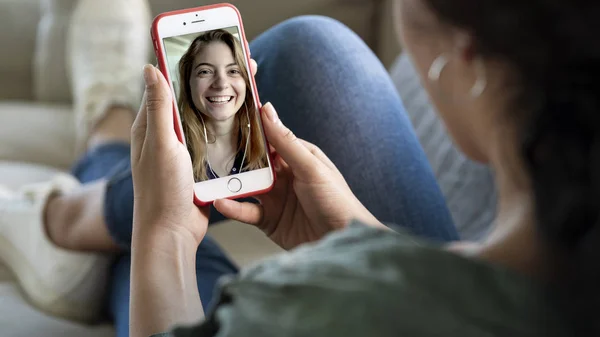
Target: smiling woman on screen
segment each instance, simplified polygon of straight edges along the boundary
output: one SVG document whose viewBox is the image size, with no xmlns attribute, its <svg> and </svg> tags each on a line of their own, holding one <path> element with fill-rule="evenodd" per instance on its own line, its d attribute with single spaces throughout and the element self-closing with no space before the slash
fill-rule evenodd
<svg viewBox="0 0 600 337">
<path fill-rule="evenodd" d="M 267 167 L 266 153 L 261 141 L 261 132 L 258 122 L 256 108 L 253 102 L 251 87 L 240 43 L 233 35 L 224 30 L 212 30 L 195 38 L 179 63 L 179 73 L 182 80 L 180 86 L 180 96 L 178 100 L 187 145 L 192 157 L 194 174 L 196 181 L 202 181 Z"/>
</svg>

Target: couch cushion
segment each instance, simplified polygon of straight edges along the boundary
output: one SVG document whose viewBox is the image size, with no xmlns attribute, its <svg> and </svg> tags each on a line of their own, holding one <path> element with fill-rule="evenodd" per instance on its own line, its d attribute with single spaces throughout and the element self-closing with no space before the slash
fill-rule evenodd
<svg viewBox="0 0 600 337">
<path fill-rule="evenodd" d="M 0 325 L 2 328 L 2 336 L 19 337 L 42 336 L 54 337 L 63 336 L 110 337 L 114 337 L 114 329 L 108 324 L 96 326 L 86 326 L 56 318 L 39 311 L 24 300 L 16 283 L 9 281 L 4 281 L 0 280 Z M 0 264 L 0 279 L 4 278 L 8 273 Z"/>
<path fill-rule="evenodd" d="M 21 99 L 26 100 L 32 98 L 32 65 L 34 54 L 36 37 L 37 23 L 40 11 L 39 0 L 2 0 L 0 3 L 0 45 L 2 50 L 0 53 L 0 99 Z"/>
<path fill-rule="evenodd" d="M 49 180 L 59 173 L 65 173 L 62 170 L 47 166 L 13 161 L 0 160 L 0 185 L 7 187 L 12 190 L 17 190 L 23 185 L 48 181 Z"/>
<path fill-rule="evenodd" d="M 33 65 L 33 93 L 35 100 L 46 102 L 70 102 L 71 91 L 67 75 L 66 43 L 66 39 L 70 17 L 77 0 L 40 0 L 42 11 L 37 32 L 36 49 Z"/>
<path fill-rule="evenodd" d="M 74 135 L 74 123 L 70 106 L 11 102 L 0 102 L 0 150 L 0 160 L 8 160 L 35 163 L 64 169 L 68 169 L 75 160 Z"/>
</svg>

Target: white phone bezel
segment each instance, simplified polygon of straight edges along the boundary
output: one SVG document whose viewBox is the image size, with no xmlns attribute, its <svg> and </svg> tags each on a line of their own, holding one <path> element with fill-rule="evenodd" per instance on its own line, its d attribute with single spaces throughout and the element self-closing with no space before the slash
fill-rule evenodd
<svg viewBox="0 0 600 337">
<path fill-rule="evenodd" d="M 159 56 L 164 64 L 168 64 L 163 40 L 166 38 L 224 28 L 236 27 L 240 35 L 240 39 L 245 39 L 237 12 L 228 6 L 198 11 L 194 11 L 162 17 L 156 22 L 157 30 L 156 43 L 160 43 L 163 51 Z M 196 198 L 205 204 L 218 199 L 234 198 L 253 194 L 270 188 L 274 181 L 274 177 L 269 156 L 267 154 L 268 167 L 215 179 L 195 183 L 194 188 Z M 228 182 L 234 178 L 240 179 L 242 187 L 238 192 L 229 191 Z M 176 110 L 176 122 L 183 134 L 183 129 L 177 104 L 173 104 Z M 246 62 L 249 58 L 245 47 L 246 41 L 240 41 Z M 168 68 L 166 76 L 175 98 L 175 92 L 172 86 L 171 75 Z M 260 106 L 257 101 L 256 94 L 253 94 L 253 100 L 256 107 Z M 263 141 L 266 147 L 262 125 L 259 125 Z M 250 84 L 253 93 L 257 92 L 251 79 Z M 252 78 L 249 65 L 247 64 L 248 77 Z"/>
</svg>

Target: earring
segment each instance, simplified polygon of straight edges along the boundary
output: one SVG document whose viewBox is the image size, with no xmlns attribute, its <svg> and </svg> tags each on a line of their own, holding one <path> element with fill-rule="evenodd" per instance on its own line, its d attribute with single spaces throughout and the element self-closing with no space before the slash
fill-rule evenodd
<svg viewBox="0 0 600 337">
<path fill-rule="evenodd" d="M 476 81 L 474 85 L 470 90 L 470 94 L 472 98 L 477 98 L 481 96 L 485 90 L 487 86 L 487 79 L 485 67 L 484 63 L 482 59 L 478 57 L 475 61 L 475 65 L 476 69 L 477 77 Z"/>
<path fill-rule="evenodd" d="M 477 76 L 476 82 L 473 86 L 470 91 L 470 96 L 473 98 L 477 98 L 482 95 L 485 90 L 487 86 L 487 79 L 485 70 L 485 66 L 481 58 L 477 58 L 475 61 L 475 65 Z M 444 55 L 440 55 L 439 57 L 435 59 L 430 68 L 428 72 L 428 77 L 430 81 L 435 82 L 439 81 L 440 78 L 443 71 L 449 62 L 448 58 Z"/>
<path fill-rule="evenodd" d="M 448 63 L 448 59 L 445 55 L 441 55 L 435 59 L 430 68 L 428 74 L 428 78 L 433 82 L 435 82 L 439 81 L 442 72 Z"/>
</svg>

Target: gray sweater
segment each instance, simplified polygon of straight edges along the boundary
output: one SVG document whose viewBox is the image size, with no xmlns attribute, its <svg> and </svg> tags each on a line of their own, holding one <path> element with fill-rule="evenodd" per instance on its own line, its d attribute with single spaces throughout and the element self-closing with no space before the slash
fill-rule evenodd
<svg viewBox="0 0 600 337">
<path fill-rule="evenodd" d="M 398 336 L 445 336 L 468 337 L 497 336 L 568 336 L 564 322 L 542 286 L 502 268 L 462 257 L 415 240 L 405 234 L 375 229 L 354 223 L 346 230 L 332 234 L 323 240 L 270 259 L 221 282 L 216 302 L 203 323 L 193 327 L 180 328 L 162 336 L 193 337 L 209 336 L 232 337 L 260 337 L 305 336 L 309 337 Z"/>
</svg>

